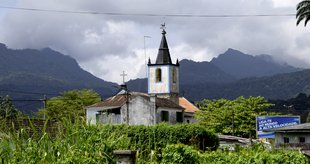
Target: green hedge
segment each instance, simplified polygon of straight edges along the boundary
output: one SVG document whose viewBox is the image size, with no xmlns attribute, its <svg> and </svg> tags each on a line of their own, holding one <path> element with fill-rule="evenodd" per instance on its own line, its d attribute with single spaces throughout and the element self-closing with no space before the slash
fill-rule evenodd
<svg viewBox="0 0 310 164">
<path fill-rule="evenodd" d="M 106 125 L 101 127 L 108 132 L 106 134 L 113 132 L 120 135 L 124 135 L 130 138 L 130 145 L 129 149 L 138 150 L 140 156 L 149 158 L 149 155 L 156 153 L 150 158 L 161 159 L 160 155 L 163 147 L 164 148 L 169 144 L 174 144 L 181 143 L 193 146 L 198 149 L 205 150 L 213 150 L 217 149 L 219 143 L 217 135 L 209 131 L 204 127 L 200 125 L 196 124 L 183 124 L 171 125 L 163 124 L 159 124 L 154 126 L 138 126 L 116 125 Z"/>
</svg>

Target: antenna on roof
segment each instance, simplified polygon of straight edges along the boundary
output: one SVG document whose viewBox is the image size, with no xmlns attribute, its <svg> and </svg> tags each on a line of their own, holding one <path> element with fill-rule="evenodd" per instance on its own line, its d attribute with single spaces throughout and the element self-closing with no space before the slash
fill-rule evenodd
<svg viewBox="0 0 310 164">
<path fill-rule="evenodd" d="M 145 69 L 146 79 L 148 77 L 147 66 L 147 61 L 146 48 L 146 38 L 151 38 L 151 36 L 144 36 L 144 48 L 145 62 Z"/>
</svg>

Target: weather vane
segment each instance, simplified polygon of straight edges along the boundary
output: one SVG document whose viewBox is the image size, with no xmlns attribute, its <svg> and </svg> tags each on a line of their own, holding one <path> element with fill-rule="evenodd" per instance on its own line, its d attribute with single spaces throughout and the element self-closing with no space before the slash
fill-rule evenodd
<svg viewBox="0 0 310 164">
<path fill-rule="evenodd" d="M 161 23 L 161 28 L 159 28 L 165 30 L 166 29 L 165 25 L 165 21 L 162 25 Z"/>
</svg>

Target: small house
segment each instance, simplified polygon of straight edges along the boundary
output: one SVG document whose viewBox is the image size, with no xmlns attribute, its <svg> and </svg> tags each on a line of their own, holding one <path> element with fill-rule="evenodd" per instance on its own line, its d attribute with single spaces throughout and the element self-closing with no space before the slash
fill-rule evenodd
<svg viewBox="0 0 310 164">
<path fill-rule="evenodd" d="M 275 146 L 278 147 L 295 148 L 307 150 L 310 150 L 310 123 L 303 123 L 305 124 L 300 124 L 289 126 L 273 129 L 265 130 L 268 132 L 275 132 Z"/>
<path fill-rule="evenodd" d="M 171 124 L 182 123 L 183 121 L 184 110 L 182 107 L 168 99 L 148 95 L 148 94 L 136 92 L 130 92 L 127 94 L 119 94 L 102 101 L 96 104 L 89 106 L 86 113 L 88 121 L 92 124 L 100 123 L 103 124 L 118 124 L 141 125 L 151 125 L 162 122 L 166 122 Z"/>
</svg>

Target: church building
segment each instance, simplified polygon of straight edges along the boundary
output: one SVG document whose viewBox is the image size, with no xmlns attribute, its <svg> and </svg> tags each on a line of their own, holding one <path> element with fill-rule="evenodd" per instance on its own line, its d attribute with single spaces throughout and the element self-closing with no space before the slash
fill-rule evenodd
<svg viewBox="0 0 310 164">
<path fill-rule="evenodd" d="M 162 37 L 156 60 L 153 64 L 149 58 L 148 65 L 148 93 L 131 92 L 127 90 L 126 84 L 122 85 L 122 88 L 119 93 L 114 96 L 100 102 L 87 107 L 86 110 L 86 117 L 90 124 L 102 123 L 140 125 L 151 125 L 162 122 L 166 122 L 173 124 L 186 122 L 187 123 L 194 122 L 193 115 L 198 109 L 183 97 L 179 97 L 179 63 L 177 59 L 175 63 L 172 62 L 166 37 L 165 25 L 162 25 Z"/>
</svg>

